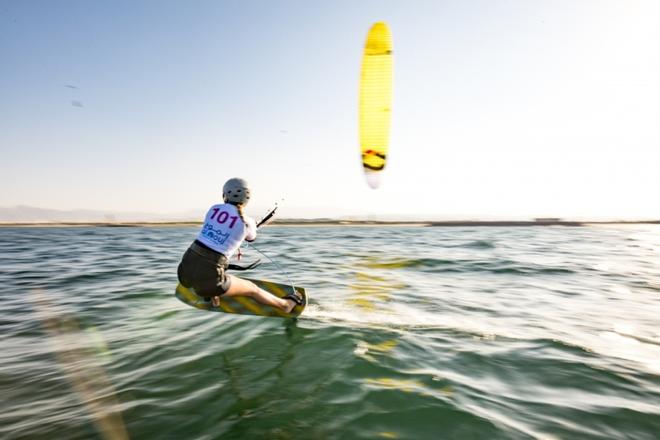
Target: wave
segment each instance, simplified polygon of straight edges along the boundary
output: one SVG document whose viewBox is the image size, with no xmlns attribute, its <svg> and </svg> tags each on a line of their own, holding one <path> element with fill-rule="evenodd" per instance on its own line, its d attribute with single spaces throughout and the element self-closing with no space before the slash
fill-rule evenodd
<svg viewBox="0 0 660 440">
<path fill-rule="evenodd" d="M 456 245 L 446 246 L 449 247 L 457 248 L 480 249 L 493 249 L 497 247 L 493 241 L 485 240 L 475 240 L 464 243 Z"/>
<path fill-rule="evenodd" d="M 644 289 L 656 292 L 660 292 L 660 282 L 658 282 L 651 280 L 645 280 L 637 281 L 637 280 L 632 282 L 633 285 Z"/>
</svg>

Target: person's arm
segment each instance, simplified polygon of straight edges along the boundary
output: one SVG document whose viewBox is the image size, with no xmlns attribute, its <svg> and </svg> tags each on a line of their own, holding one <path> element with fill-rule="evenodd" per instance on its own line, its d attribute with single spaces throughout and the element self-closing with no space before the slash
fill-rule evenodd
<svg viewBox="0 0 660 440">
<path fill-rule="evenodd" d="M 245 239 L 246 241 L 251 242 L 255 240 L 257 236 L 257 227 L 254 219 L 250 218 L 246 218 L 245 224 L 247 231 Z"/>
</svg>

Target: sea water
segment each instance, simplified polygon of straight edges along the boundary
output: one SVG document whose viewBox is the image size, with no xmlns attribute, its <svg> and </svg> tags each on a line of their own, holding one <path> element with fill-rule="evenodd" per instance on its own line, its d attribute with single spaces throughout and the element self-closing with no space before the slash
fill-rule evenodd
<svg viewBox="0 0 660 440">
<path fill-rule="evenodd" d="M 246 247 L 242 263 L 261 258 L 264 264 L 244 275 L 304 286 L 311 302 L 299 320 L 208 313 L 185 306 L 173 297 L 178 260 L 198 231 L 198 227 L 96 227 L 0 228 L 0 437 L 7 439 L 162 439 L 657 439 L 660 435 L 660 226 L 641 225 L 596 227 L 266 227 L 253 247 Z"/>
</svg>

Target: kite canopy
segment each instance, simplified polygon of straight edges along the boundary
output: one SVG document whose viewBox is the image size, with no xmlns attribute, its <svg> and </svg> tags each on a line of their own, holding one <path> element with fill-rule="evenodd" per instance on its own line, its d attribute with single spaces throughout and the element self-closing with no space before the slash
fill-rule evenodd
<svg viewBox="0 0 660 440">
<path fill-rule="evenodd" d="M 380 184 L 380 176 L 385 166 L 389 144 L 390 116 L 392 93 L 392 41 L 390 31 L 386 23 L 378 22 L 373 25 L 369 31 L 363 53 L 360 86 L 359 117 L 360 131 L 360 143 L 362 162 L 368 184 L 372 188 L 378 188 Z"/>
</svg>

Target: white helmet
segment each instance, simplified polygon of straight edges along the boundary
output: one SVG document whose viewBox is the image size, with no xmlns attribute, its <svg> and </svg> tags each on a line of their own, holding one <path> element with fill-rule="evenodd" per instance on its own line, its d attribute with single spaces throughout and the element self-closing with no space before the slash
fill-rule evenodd
<svg viewBox="0 0 660 440">
<path fill-rule="evenodd" d="M 250 190 L 247 181 L 241 178 L 231 178 L 224 184 L 223 189 L 223 197 L 225 202 L 237 204 L 247 204 L 250 198 Z"/>
</svg>

